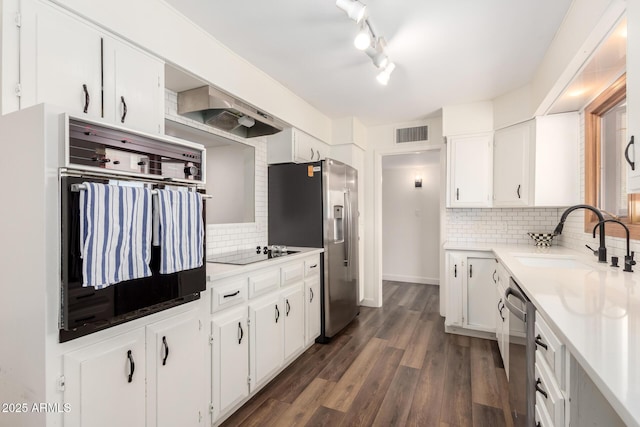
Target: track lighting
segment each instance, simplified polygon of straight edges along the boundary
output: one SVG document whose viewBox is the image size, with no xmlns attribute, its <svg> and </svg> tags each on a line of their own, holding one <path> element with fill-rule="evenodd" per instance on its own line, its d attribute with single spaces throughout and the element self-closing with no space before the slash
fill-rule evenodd
<svg viewBox="0 0 640 427">
<path fill-rule="evenodd" d="M 342 10 L 347 13 L 348 17 L 358 23 L 364 18 L 366 11 L 366 5 L 357 0 L 336 0 L 336 6 Z"/>
<path fill-rule="evenodd" d="M 360 24 L 360 28 L 354 40 L 354 44 L 356 48 L 363 51 L 371 58 L 373 63 L 377 68 L 383 70 L 377 75 L 377 79 L 382 85 L 387 85 L 391 74 L 395 68 L 395 64 L 391 63 L 385 52 L 386 43 L 383 37 L 377 37 L 374 31 L 370 21 L 366 14 L 366 5 L 357 0 L 336 0 L 336 6 L 345 12 L 349 18 Z"/>
<path fill-rule="evenodd" d="M 395 68 L 396 67 L 394 63 L 390 62 L 389 62 L 383 70 L 377 75 L 377 79 L 379 83 L 383 85 L 387 85 L 391 74 Z"/>
</svg>

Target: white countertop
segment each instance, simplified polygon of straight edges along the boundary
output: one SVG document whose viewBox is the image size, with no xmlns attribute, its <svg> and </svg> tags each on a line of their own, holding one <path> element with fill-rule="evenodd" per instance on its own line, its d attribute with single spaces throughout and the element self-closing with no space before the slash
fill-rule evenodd
<svg viewBox="0 0 640 427">
<path fill-rule="evenodd" d="M 207 262 L 206 268 L 207 276 L 207 282 L 213 282 L 221 279 L 267 267 L 269 267 L 285 263 L 309 256 L 310 255 L 324 253 L 324 248 L 292 247 L 287 248 L 292 251 L 298 251 L 298 253 L 288 255 L 269 259 L 262 261 L 244 265 L 237 265 Z"/>
<path fill-rule="evenodd" d="M 618 269 L 598 262 L 596 258 L 587 252 L 580 252 L 562 247 L 539 248 L 531 245 L 459 244 L 445 244 L 445 250 L 461 250 L 492 251 L 531 300 L 542 315 L 626 424 L 632 426 L 640 426 L 640 263 L 634 267 L 634 273 L 623 272 L 624 258 L 620 258 Z M 559 268 L 526 266 L 516 258 L 519 254 L 534 257 L 555 256 L 561 258 L 574 258 L 581 264 L 580 268 Z"/>
</svg>

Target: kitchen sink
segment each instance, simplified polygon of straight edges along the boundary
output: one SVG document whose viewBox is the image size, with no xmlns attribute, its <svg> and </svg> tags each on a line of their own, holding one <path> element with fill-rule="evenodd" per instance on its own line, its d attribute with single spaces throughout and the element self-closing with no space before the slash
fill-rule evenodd
<svg viewBox="0 0 640 427">
<path fill-rule="evenodd" d="M 592 269 L 594 268 L 572 257 L 564 256 L 535 255 L 527 254 L 513 254 L 514 258 L 523 265 L 528 267 L 541 268 L 579 269 Z"/>
</svg>

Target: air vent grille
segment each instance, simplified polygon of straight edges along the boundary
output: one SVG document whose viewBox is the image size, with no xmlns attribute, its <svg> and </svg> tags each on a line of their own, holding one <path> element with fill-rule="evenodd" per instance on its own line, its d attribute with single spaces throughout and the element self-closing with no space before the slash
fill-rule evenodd
<svg viewBox="0 0 640 427">
<path fill-rule="evenodd" d="M 414 142 L 423 142 L 428 141 L 428 125 L 423 126 L 400 128 L 396 129 L 396 143 L 398 144 Z"/>
</svg>

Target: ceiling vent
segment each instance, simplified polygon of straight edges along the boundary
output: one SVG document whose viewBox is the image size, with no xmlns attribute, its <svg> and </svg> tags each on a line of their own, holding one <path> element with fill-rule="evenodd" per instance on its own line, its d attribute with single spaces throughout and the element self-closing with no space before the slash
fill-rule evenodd
<svg viewBox="0 0 640 427">
<path fill-rule="evenodd" d="M 400 128 L 396 128 L 395 137 L 395 143 L 398 144 L 410 143 L 427 142 L 428 140 L 428 125 L 423 126 Z"/>
</svg>

